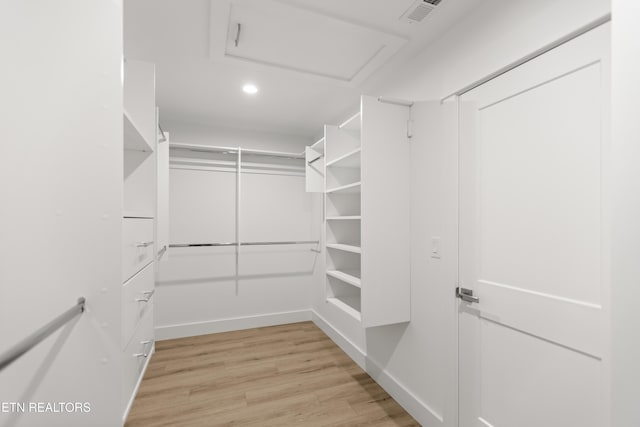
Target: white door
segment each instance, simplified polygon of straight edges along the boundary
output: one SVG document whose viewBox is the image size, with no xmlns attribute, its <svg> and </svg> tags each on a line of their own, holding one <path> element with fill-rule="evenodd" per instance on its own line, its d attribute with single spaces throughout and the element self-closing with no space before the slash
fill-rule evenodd
<svg viewBox="0 0 640 427">
<path fill-rule="evenodd" d="M 604 384 L 606 339 L 607 265 L 606 193 L 605 186 L 607 153 L 609 145 L 609 27 L 608 23 L 568 42 L 460 96 L 460 286 L 472 290 L 479 303 L 459 301 L 459 381 L 460 427 L 605 427 Z"/>
</svg>

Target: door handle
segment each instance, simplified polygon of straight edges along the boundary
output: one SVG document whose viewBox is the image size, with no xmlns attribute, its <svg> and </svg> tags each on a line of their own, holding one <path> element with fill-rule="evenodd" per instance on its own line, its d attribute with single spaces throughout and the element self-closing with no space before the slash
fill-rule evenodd
<svg viewBox="0 0 640 427">
<path fill-rule="evenodd" d="M 479 303 L 479 298 L 475 296 L 473 296 L 473 290 L 468 289 L 459 287 L 457 287 L 456 290 L 456 297 L 463 300 L 464 301 L 470 303 Z"/>
</svg>

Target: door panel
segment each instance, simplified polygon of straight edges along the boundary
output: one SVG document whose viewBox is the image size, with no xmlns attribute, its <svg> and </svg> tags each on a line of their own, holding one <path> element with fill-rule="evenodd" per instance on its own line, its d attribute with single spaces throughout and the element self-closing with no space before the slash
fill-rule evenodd
<svg viewBox="0 0 640 427">
<path fill-rule="evenodd" d="M 460 303 L 459 336 L 460 426 L 531 427 L 603 426 L 602 386 L 604 325 L 606 230 L 603 226 L 606 155 L 608 148 L 607 123 L 608 119 L 609 25 L 601 26 L 461 96 L 460 101 L 460 285 L 473 291 L 480 299 L 479 304 Z"/>
</svg>

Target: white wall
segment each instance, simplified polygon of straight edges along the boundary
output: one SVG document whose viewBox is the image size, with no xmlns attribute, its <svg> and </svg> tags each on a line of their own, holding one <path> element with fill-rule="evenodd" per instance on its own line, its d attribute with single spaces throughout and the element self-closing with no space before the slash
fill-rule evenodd
<svg viewBox="0 0 640 427">
<path fill-rule="evenodd" d="M 310 318 L 309 310 L 312 275 L 318 256 L 309 250 L 315 245 L 294 245 L 290 246 L 259 246 L 242 248 L 239 260 L 239 280 L 236 282 L 235 247 L 207 248 L 170 248 L 166 261 L 160 262 L 156 301 L 156 327 L 160 339 L 306 320 Z M 312 220 L 311 195 L 305 192 L 303 161 L 282 160 L 244 155 L 241 180 L 240 241 L 298 241 L 319 239 L 319 228 Z M 174 162 L 170 174 L 170 243 L 193 243 L 232 242 L 236 240 L 236 181 L 235 156 L 198 156 L 206 158 L 219 158 L 233 163 L 227 167 L 189 169 L 175 163 L 176 157 L 185 155 L 173 151 Z M 250 131 L 217 128 L 169 122 L 163 126 L 171 132 L 172 142 L 233 146 L 300 153 L 308 142 L 295 137 Z M 298 166 L 298 172 L 270 167 L 275 163 L 286 163 L 285 167 Z M 257 162 L 267 163 L 269 170 L 248 166 Z"/>
<path fill-rule="evenodd" d="M 637 304 L 640 299 L 640 274 L 640 225 L 640 123 L 638 119 L 640 112 L 640 33 L 638 26 L 640 19 L 640 4 L 633 0 L 613 0 L 613 67 L 612 72 L 613 86 L 612 115 L 613 125 L 613 168 L 616 172 L 613 179 L 612 276 L 612 336 L 613 374 L 612 401 L 613 427 L 634 427 L 640 425 L 640 407 L 637 402 L 640 391 L 640 370 L 637 365 L 640 358 L 640 344 L 638 330 L 640 323 L 640 311 Z"/>
<path fill-rule="evenodd" d="M 120 422 L 120 329 L 122 166 L 122 1 L 48 0 L 2 2 L 0 6 L 0 47 L 4 64 L 0 71 L 0 132 L 4 140 L 0 145 L 0 324 L 0 353 L 73 306 L 80 295 L 87 298 L 87 311 L 0 373 L 0 402 L 86 402 L 90 404 L 90 413 L 0 413 L 0 426 L 117 426 Z"/>
<path fill-rule="evenodd" d="M 364 330 L 324 303 L 324 278 L 321 272 L 317 274 L 313 305 L 320 325 L 357 360 L 366 365 L 370 373 L 425 426 L 456 426 L 455 396 L 448 385 L 455 383 L 455 326 L 454 292 L 457 276 L 457 147 L 455 106 L 430 102 L 414 107 L 415 135 L 412 141 L 412 323 Z M 415 100 L 439 100 L 607 14 L 611 8 L 607 0 L 543 0 L 534 2 L 527 0 L 487 0 L 430 47 L 404 67 L 403 71 L 370 90 L 371 94 Z M 442 257 L 438 261 L 429 257 L 431 236 L 441 237 Z"/>
</svg>

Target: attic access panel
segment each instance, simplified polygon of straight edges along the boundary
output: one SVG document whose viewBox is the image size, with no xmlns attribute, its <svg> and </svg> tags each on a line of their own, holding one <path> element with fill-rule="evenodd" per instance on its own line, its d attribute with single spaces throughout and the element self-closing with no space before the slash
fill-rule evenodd
<svg viewBox="0 0 640 427">
<path fill-rule="evenodd" d="M 408 41 L 401 37 L 300 6 L 286 0 L 211 0 L 211 59 L 241 60 L 272 68 L 309 75 L 355 85 L 361 82 L 387 62 Z M 238 36 L 238 23 L 241 27 Z"/>
</svg>

